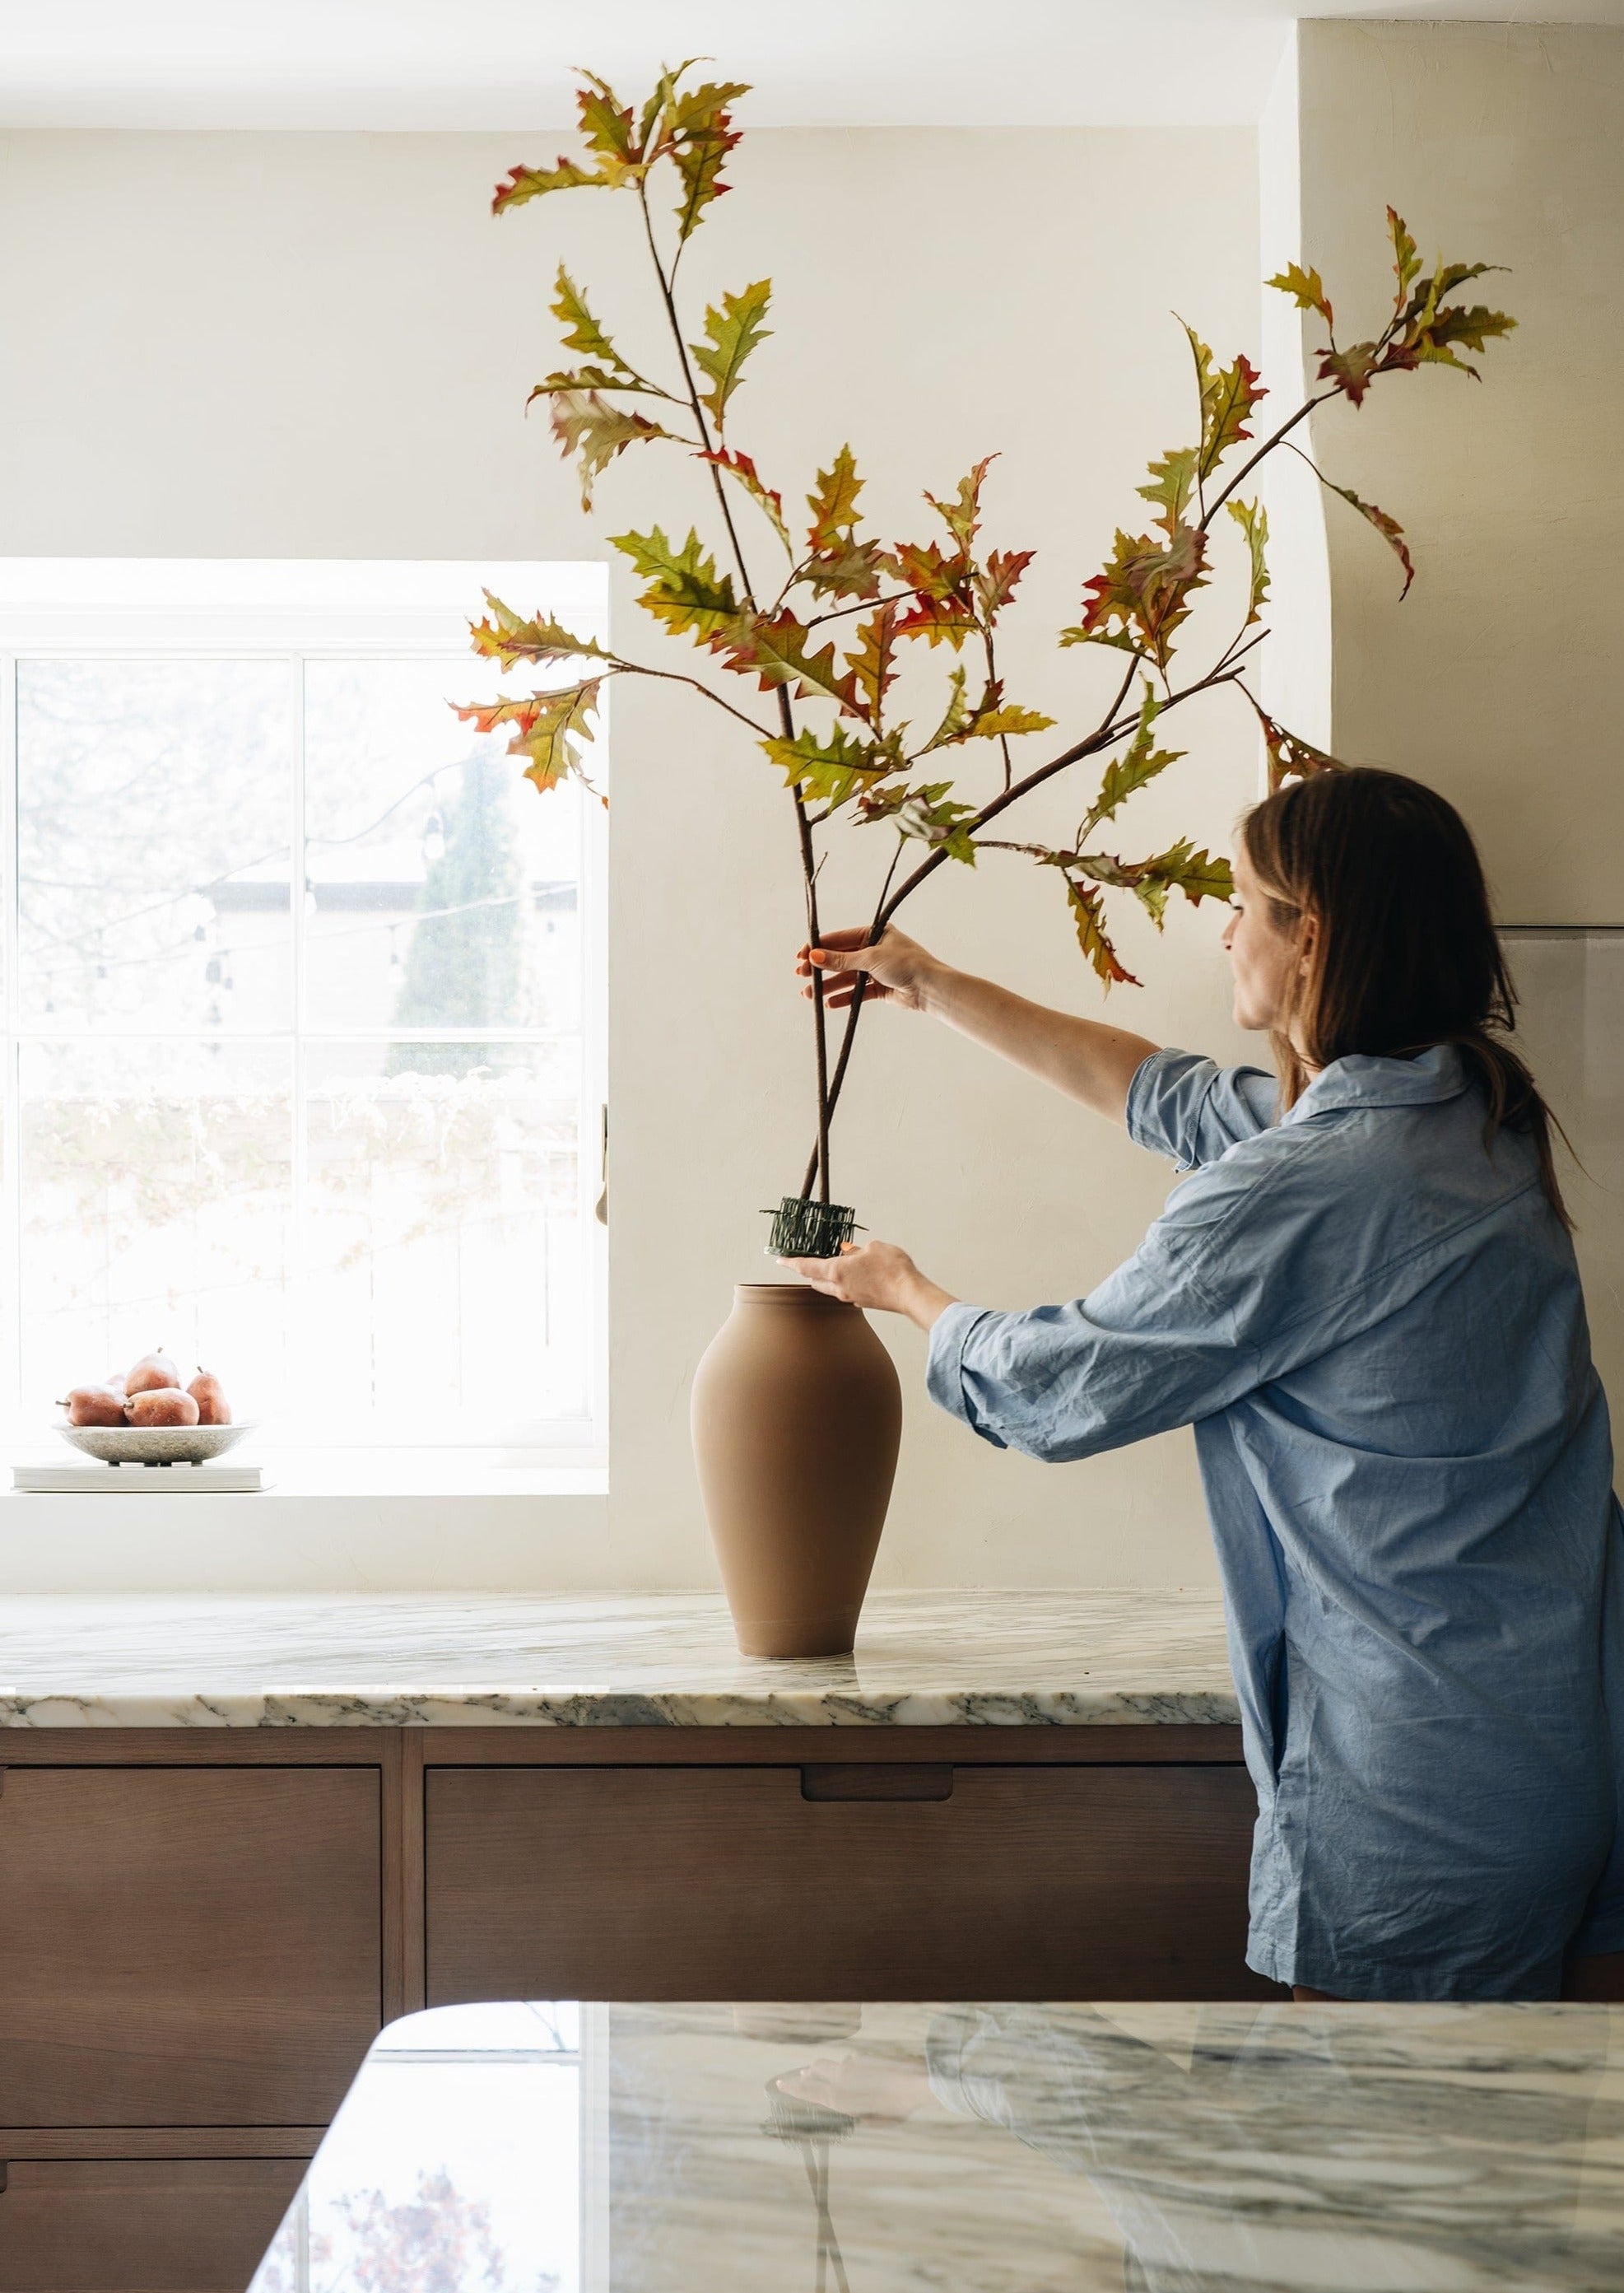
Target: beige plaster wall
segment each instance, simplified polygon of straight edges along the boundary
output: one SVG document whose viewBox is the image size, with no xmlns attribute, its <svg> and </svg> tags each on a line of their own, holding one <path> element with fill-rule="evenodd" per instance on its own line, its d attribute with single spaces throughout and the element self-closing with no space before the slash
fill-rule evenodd
<svg viewBox="0 0 1624 2293">
<path fill-rule="evenodd" d="M 1617 871 L 1624 828 L 1624 688 L 1618 591 L 1608 561 L 1624 499 L 1624 30 L 1597 25 L 1320 21 L 1299 27 L 1302 239 L 1345 314 L 1336 280 L 1364 278 L 1367 290 L 1346 304 L 1350 330 L 1373 331 L 1386 314 L 1372 263 L 1389 200 L 1407 216 L 1424 251 L 1508 264 L 1472 291 L 1518 317 L 1518 333 L 1487 353 L 1483 387 L 1441 369 L 1394 379 L 1356 416 L 1340 406 L 1316 418 L 1316 444 L 1330 474 L 1377 499 L 1411 531 L 1418 579 L 1402 608 L 1395 564 L 1377 538 L 1333 500 L 1327 510 L 1334 602 L 1333 740 L 1341 755 L 1416 772 L 1459 803 L 1481 839 L 1506 920 L 1624 921 Z"/>
<path fill-rule="evenodd" d="M 502 558 L 601 554 L 540 424 L 520 418 L 526 387 L 553 355 L 545 294 L 562 250 L 609 316 L 647 306 L 629 214 L 587 195 L 491 222 L 489 188 L 524 146 L 470 136 L 30 134 L 0 138 L 0 293 L 12 318 L 0 357 L 0 545 L 7 553 Z M 1003 448 L 988 493 L 995 537 L 1041 551 L 1006 660 L 1013 690 L 1071 725 L 1090 720 L 1110 660 L 1053 649 L 1151 457 L 1189 433 L 1188 367 L 1171 308 L 1225 348 L 1257 346 L 1255 138 L 1243 131 L 765 132 L 746 146 L 734 195 L 691 257 L 697 291 L 773 273 L 780 296 L 740 437 L 795 495 L 843 437 L 858 450 L 878 516 L 901 522 L 987 450 Z M 615 701 L 611 943 L 612 1487 L 607 1514 L 560 1545 L 538 1498 L 532 1564 L 468 1509 L 447 1550 L 444 1581 L 683 1585 L 713 1581 L 686 1450 L 686 1385 L 737 1279 L 761 1272 L 759 1208 L 796 1182 L 808 1137 L 806 1031 L 786 971 L 800 928 L 789 811 L 761 758 L 699 707 L 644 689 Z M 1019 1305 L 1084 1291 L 1131 1248 L 1164 1195 L 1169 1174 L 1112 1133 L 947 1034 L 882 1011 L 867 1023 L 837 1146 L 839 1183 L 871 1230 L 906 1243 L 937 1277 L 972 1299 Z M 886 1584 L 1206 1582 L 1212 1570 L 1188 1435 L 1074 1468 L 1043 1468 L 988 1450 L 931 1410 L 919 1391 L 922 1341 L 892 1331 L 910 1402 L 903 1470 L 879 1575 Z M 1101 1009 L 1054 887 L 1014 861 L 941 876 L 912 926 L 949 956 L 1081 1012 Z M 1214 914 L 1178 910 L 1162 943 L 1128 928 L 1130 958 L 1151 983 L 1110 1009 L 1154 1037 L 1236 1053 Z M 1239 713 L 1218 704 L 1185 727 L 1192 757 L 1141 809 L 1138 834 L 1176 827 L 1221 842 L 1256 784 L 1256 743 Z M 642 469 L 603 481 L 606 526 L 687 519 L 691 481 Z M 859 912 L 876 847 L 828 875 L 832 914 Z M 617 626 L 639 644 L 658 641 L 635 626 L 621 584 Z"/>
</svg>

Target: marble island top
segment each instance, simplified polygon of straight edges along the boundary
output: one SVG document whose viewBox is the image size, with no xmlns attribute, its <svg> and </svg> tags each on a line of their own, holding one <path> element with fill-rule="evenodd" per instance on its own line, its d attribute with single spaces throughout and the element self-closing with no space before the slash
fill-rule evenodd
<svg viewBox="0 0 1624 2293">
<path fill-rule="evenodd" d="M 376 2042 L 250 2293 L 327 2292 L 384 2281 L 407 2249 L 421 2263 L 477 2250 L 492 2283 L 776 2293 L 1599 2293 L 1624 2283 L 1624 2011 L 1588 2005 L 582 2005 L 540 2003 L 440 2008 L 392 2025 Z"/>
<path fill-rule="evenodd" d="M 739 1657 L 721 1599 L 698 1595 L 14 1595 L 0 1599 L 0 1728 L 246 1728 L 346 1726 L 1061 1727 L 1134 1724 L 1235 1724 L 1238 1719 L 1216 1597 L 1180 1592 L 982 1591 L 871 1595 L 851 1657 L 774 1663 Z"/>
</svg>

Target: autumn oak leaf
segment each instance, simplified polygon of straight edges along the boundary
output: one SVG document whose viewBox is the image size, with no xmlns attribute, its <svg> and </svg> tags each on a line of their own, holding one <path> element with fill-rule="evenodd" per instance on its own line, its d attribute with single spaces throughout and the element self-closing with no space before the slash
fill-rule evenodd
<svg viewBox="0 0 1624 2293">
<path fill-rule="evenodd" d="M 788 785 L 798 788 L 804 799 L 827 803 L 832 810 L 846 803 L 852 796 L 894 770 L 901 760 L 895 749 L 881 742 L 858 741 L 837 720 L 825 738 L 804 727 L 790 738 L 768 739 L 760 744 L 770 758 L 783 768 Z"/>
<path fill-rule="evenodd" d="M 709 643 L 736 621 L 739 610 L 731 577 L 720 571 L 692 530 L 680 547 L 670 543 L 658 526 L 646 534 L 630 533 L 610 537 L 611 545 L 630 559 L 638 572 L 649 584 L 638 602 L 673 633 L 691 635 L 698 641 Z"/>
<path fill-rule="evenodd" d="M 548 192 L 580 187 L 611 187 L 612 178 L 605 173 L 582 168 L 578 163 L 562 157 L 552 168 L 533 168 L 515 165 L 497 185 L 492 199 L 492 213 L 499 215 Z"/>
<path fill-rule="evenodd" d="M 1243 354 L 1239 354 L 1230 367 L 1220 369 L 1214 367 L 1212 352 L 1192 327 L 1184 326 L 1196 369 L 1201 415 L 1201 440 L 1194 470 L 1198 485 L 1212 474 L 1221 458 L 1233 445 L 1249 439 L 1252 433 L 1246 425 L 1257 403 L 1267 393 L 1256 369 Z"/>
<path fill-rule="evenodd" d="M 858 474 L 849 445 L 842 445 L 829 471 L 819 474 L 814 490 L 806 501 L 813 517 L 808 538 L 810 547 L 815 553 L 832 549 L 855 523 L 857 498 L 865 482 Z"/>
<path fill-rule="evenodd" d="M 787 554 L 794 555 L 785 519 L 781 497 L 763 480 L 752 458 L 731 448 L 698 453 L 698 458 L 725 472 L 749 494 L 766 515 Z"/>
<path fill-rule="evenodd" d="M 1263 605 L 1271 583 L 1264 553 L 1268 536 L 1267 515 L 1261 503 L 1232 498 L 1225 506 L 1232 519 L 1241 527 L 1247 539 L 1249 556 L 1248 607 L 1243 628 L 1261 620 Z"/>
<path fill-rule="evenodd" d="M 492 591 L 484 590 L 489 618 L 470 626 L 473 650 L 479 656 L 496 660 L 506 671 L 523 662 L 550 664 L 586 657 L 609 660 L 614 658 L 594 640 L 582 638 L 566 630 L 550 616 L 522 617 L 512 612 Z"/>
<path fill-rule="evenodd" d="M 1140 717 L 1129 746 L 1121 757 L 1110 761 L 1103 776 L 1100 790 L 1079 833 L 1079 844 L 1097 827 L 1111 819 L 1127 798 L 1181 758 L 1186 752 L 1156 749 L 1151 729 L 1162 708 L 1149 677 L 1143 680 Z"/>
<path fill-rule="evenodd" d="M 994 456 L 988 456 L 978 462 L 960 482 L 956 495 L 945 502 L 926 491 L 925 499 L 941 517 L 958 545 L 961 553 L 967 553 L 980 527 L 980 491 Z"/>
<path fill-rule="evenodd" d="M 1067 894 L 1079 946 L 1108 992 L 1113 984 L 1142 984 L 1121 963 L 1105 926 L 1103 894 L 1095 887 L 1067 879 Z"/>
<path fill-rule="evenodd" d="M 719 628 L 709 642 L 730 668 L 740 674 L 755 674 L 763 693 L 790 686 L 800 698 L 814 695 L 834 700 L 844 712 L 860 717 L 862 709 L 851 672 L 836 657 L 832 643 L 814 652 L 811 630 L 786 609 L 768 615 L 740 612 L 726 628 Z"/>
<path fill-rule="evenodd" d="M 511 726 L 513 734 L 506 753 L 529 758 L 524 775 L 544 794 L 572 774 L 590 787 L 581 768 L 581 753 L 592 741 L 591 720 L 596 711 L 602 678 L 594 678 L 556 692 L 538 693 L 523 700 L 501 700 L 494 703 L 458 707 L 456 713 L 483 734 Z"/>
<path fill-rule="evenodd" d="M 1290 296 L 1299 310 L 1318 312 L 1329 329 L 1334 323 L 1332 308 L 1317 270 L 1290 262 L 1283 271 L 1266 280 L 1266 285 Z"/>
<path fill-rule="evenodd" d="M 726 409 L 751 351 L 770 334 L 763 323 L 771 300 L 772 281 L 764 279 L 747 287 L 739 294 L 724 293 L 720 308 L 707 307 L 705 315 L 706 341 L 690 346 L 695 362 L 708 379 L 711 387 L 699 394 L 720 430 L 724 427 Z"/>
<path fill-rule="evenodd" d="M 575 458 L 580 476 L 582 509 L 590 510 L 596 477 L 628 446 L 655 439 L 671 439 L 673 433 L 633 410 L 616 407 L 594 391 L 561 390 L 552 399 L 549 421 L 562 456 Z"/>
</svg>

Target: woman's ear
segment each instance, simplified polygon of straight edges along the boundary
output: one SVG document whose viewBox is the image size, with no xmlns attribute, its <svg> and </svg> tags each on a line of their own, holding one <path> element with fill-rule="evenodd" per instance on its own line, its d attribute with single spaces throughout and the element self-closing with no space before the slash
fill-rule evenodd
<svg viewBox="0 0 1624 2293">
<path fill-rule="evenodd" d="M 1299 976 L 1305 979 L 1309 976 L 1317 948 L 1319 935 L 1319 918 L 1311 911 L 1305 911 L 1303 917 L 1300 935 L 1298 971 Z"/>
</svg>

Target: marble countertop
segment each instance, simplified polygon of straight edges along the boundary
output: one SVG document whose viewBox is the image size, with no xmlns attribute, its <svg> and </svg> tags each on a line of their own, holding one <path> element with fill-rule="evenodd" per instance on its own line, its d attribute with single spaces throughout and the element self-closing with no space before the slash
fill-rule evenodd
<svg viewBox="0 0 1624 2293">
<path fill-rule="evenodd" d="M 595 2005 L 541 2002 L 440 2009 L 394 2023 L 375 2044 L 250 2291 L 339 2293 L 410 2251 L 419 2265 L 454 2255 L 510 2286 L 610 2283 L 657 2289 L 704 2284 L 713 2293 L 1593 2293 L 1624 2283 L 1624 2011 L 1588 2005 Z"/>
<path fill-rule="evenodd" d="M 558 1596 L 218 1596 L 19 1594 L 0 1599 L 0 1727 L 624 1726 L 801 1727 L 1233 1724 L 1239 1720 L 1216 1597 L 1178 1591 L 878 1592 L 869 1598 L 852 1657 L 772 1663 L 739 1656 L 722 1600 L 698 1595 Z"/>
</svg>

